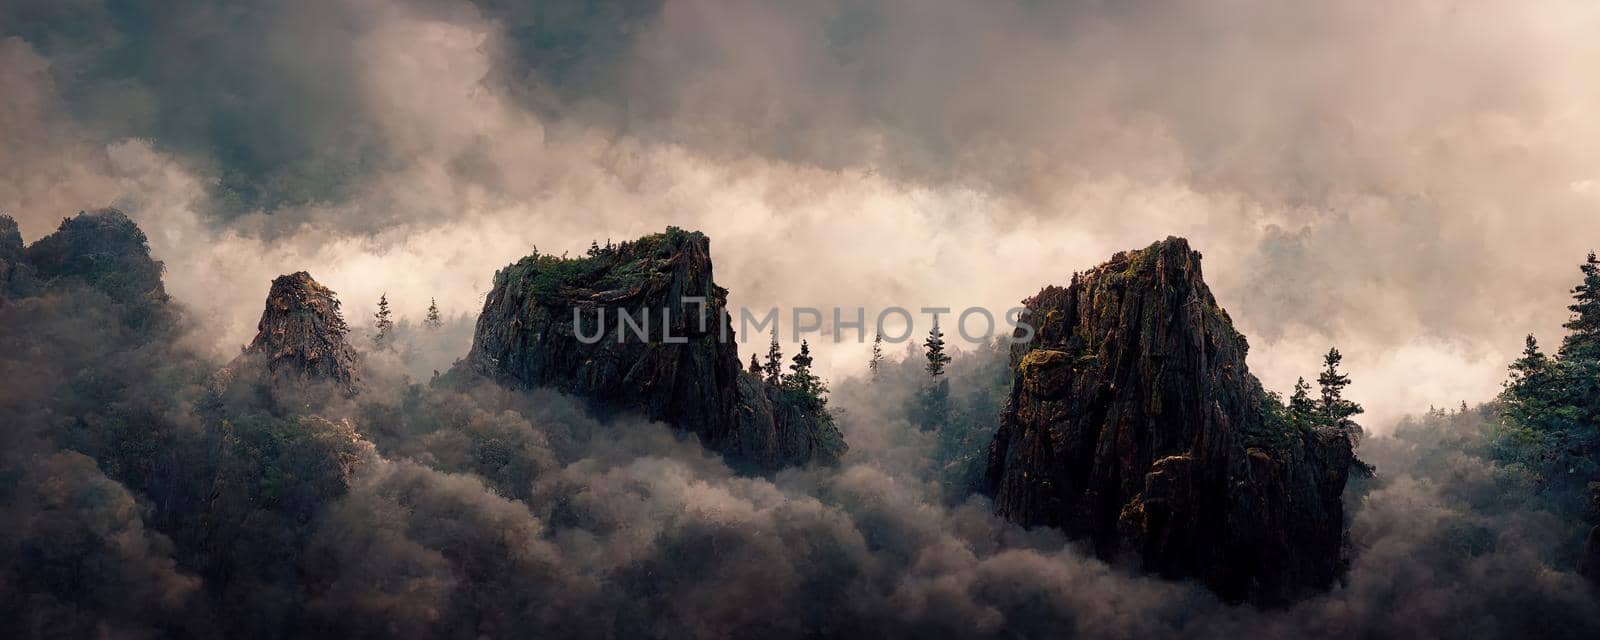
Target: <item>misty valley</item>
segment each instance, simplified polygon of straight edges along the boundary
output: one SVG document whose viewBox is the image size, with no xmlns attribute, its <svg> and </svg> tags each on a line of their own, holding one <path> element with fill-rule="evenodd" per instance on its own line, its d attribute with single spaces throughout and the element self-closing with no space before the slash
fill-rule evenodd
<svg viewBox="0 0 1600 640">
<path fill-rule="evenodd" d="M 970 350 L 949 349 L 939 324 L 896 357 L 875 339 L 865 374 L 828 382 L 813 372 L 809 341 L 787 358 L 775 327 L 766 352 L 741 356 L 705 235 L 675 228 L 571 258 L 535 254 L 499 270 L 454 364 L 418 382 L 405 372 L 423 343 L 448 332 L 433 300 L 421 324 L 397 323 L 386 295 L 370 323 L 350 324 L 337 294 L 303 271 L 272 280 L 254 339 L 227 363 L 197 353 L 186 336 L 205 330 L 168 297 L 144 232 L 120 210 L 83 211 L 27 246 L 10 218 L 0 218 L 0 370 L 4 375 L 5 621 L 24 635 L 625 637 L 875 635 L 1224 635 L 1261 626 L 1307 636 L 1449 628 L 1472 634 L 1587 636 L 1596 624 L 1600 377 L 1600 261 L 1583 262 L 1566 339 L 1551 357 L 1530 337 L 1498 398 L 1406 419 L 1391 437 L 1365 438 L 1337 348 L 1284 399 L 1249 374 L 1246 342 L 1203 282 L 1200 253 L 1179 237 L 1120 253 L 1024 300 L 1027 341 L 997 339 Z M 585 341 L 572 309 L 661 310 L 675 340 Z"/>
<path fill-rule="evenodd" d="M 1226 0 L 0 0 L 0 640 L 454 639 L 1440 639 L 1600 638 L 1600 79 L 1600 2 Z"/>
</svg>

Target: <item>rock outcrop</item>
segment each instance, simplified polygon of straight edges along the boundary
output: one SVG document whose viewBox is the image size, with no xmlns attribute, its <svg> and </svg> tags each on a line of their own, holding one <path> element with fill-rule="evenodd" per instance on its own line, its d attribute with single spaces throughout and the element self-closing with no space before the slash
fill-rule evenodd
<svg viewBox="0 0 1600 640">
<path fill-rule="evenodd" d="M 743 371 L 726 307 L 726 291 L 714 283 L 707 237 L 671 227 L 666 232 L 595 251 L 585 258 L 569 259 L 534 254 L 498 272 L 477 324 L 472 349 L 465 364 L 477 373 L 508 385 L 553 387 L 588 399 L 601 409 L 634 411 L 697 435 L 708 447 L 725 453 L 731 463 L 746 468 L 771 469 L 813 461 L 832 462 L 846 449 L 826 410 L 809 405 Z"/>
<path fill-rule="evenodd" d="M 258 333 L 244 351 L 244 357 L 255 356 L 261 358 L 274 383 L 331 383 L 348 395 L 357 394 L 359 387 L 355 350 L 345 341 L 348 328 L 340 314 L 340 304 L 334 292 L 316 281 L 304 271 L 274 278 L 258 326 Z"/>
<path fill-rule="evenodd" d="M 1279 604 L 1329 585 L 1342 572 L 1344 527 L 1341 494 L 1355 461 L 1353 435 L 1340 427 L 1288 427 L 1277 404 L 1245 366 L 1247 344 L 1201 279 L 1200 256 L 1178 237 L 1139 250 L 1120 253 L 1102 266 L 1074 276 L 1069 288 L 1048 287 L 1025 303 L 1036 337 L 1013 348 L 1014 388 L 989 453 L 988 479 L 998 513 L 1021 524 L 1057 526 L 1072 536 L 1088 540 L 1103 558 L 1129 561 L 1161 576 L 1197 578 L 1227 600 Z"/>
</svg>

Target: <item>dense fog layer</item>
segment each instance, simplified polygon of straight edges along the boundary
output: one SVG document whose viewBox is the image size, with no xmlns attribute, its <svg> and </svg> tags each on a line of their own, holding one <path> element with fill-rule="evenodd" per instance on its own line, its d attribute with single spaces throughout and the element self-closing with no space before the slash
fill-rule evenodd
<svg viewBox="0 0 1600 640">
<path fill-rule="evenodd" d="M 1025 531 L 993 517 L 987 500 L 967 490 L 1010 376 L 1000 347 L 959 355 L 949 370 L 954 409 L 948 426 L 928 432 L 914 425 L 917 391 L 924 382 L 919 353 L 892 354 L 878 380 L 837 379 L 830 404 L 851 447 L 841 466 L 788 470 L 769 477 L 739 476 L 697 442 L 664 426 L 625 417 L 599 420 L 578 400 L 547 391 L 516 392 L 455 372 L 415 384 L 396 364 L 424 350 L 403 332 L 395 351 L 363 349 L 366 392 L 352 400 L 219 392 L 214 362 L 184 347 L 184 325 L 131 330 L 120 305 L 89 287 L 54 287 L 49 292 L 0 304 L 0 376 L 7 380 L 0 418 L 7 425 L 0 488 L 4 624 L 25 634 L 107 635 L 496 637 L 553 634 L 588 637 L 696 637 L 884 634 L 891 637 L 1134 636 L 1181 633 L 1210 636 L 1589 637 L 1600 623 L 1595 593 L 1572 572 L 1574 527 L 1494 465 L 1466 452 L 1483 419 L 1477 412 L 1434 412 L 1362 447 L 1379 476 L 1350 490 L 1352 571 L 1333 591 L 1278 611 L 1222 604 L 1194 584 L 1160 581 L 1094 559 L 1050 530 Z"/>
</svg>

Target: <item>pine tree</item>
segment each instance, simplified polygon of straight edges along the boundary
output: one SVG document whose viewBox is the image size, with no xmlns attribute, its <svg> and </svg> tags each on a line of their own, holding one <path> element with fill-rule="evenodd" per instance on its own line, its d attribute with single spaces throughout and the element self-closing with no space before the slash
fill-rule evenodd
<svg viewBox="0 0 1600 640">
<path fill-rule="evenodd" d="M 949 411 L 949 381 L 943 378 L 946 366 L 952 359 L 945 351 L 945 344 L 939 324 L 936 319 L 924 344 L 926 360 L 925 371 L 930 375 L 930 382 L 917 392 L 920 408 L 919 415 L 914 418 L 923 430 L 941 429 L 948 423 Z"/>
<path fill-rule="evenodd" d="M 782 354 L 778 339 L 778 332 L 775 325 L 771 335 L 771 340 L 765 363 L 766 379 L 768 383 L 775 385 L 781 384 L 783 378 L 782 365 Z"/>
<path fill-rule="evenodd" d="M 1321 416 L 1327 425 L 1342 426 L 1349 417 L 1365 411 L 1356 403 L 1343 399 L 1342 394 L 1343 390 L 1350 382 L 1350 378 L 1337 370 L 1343 355 L 1335 348 L 1331 348 L 1324 358 L 1325 368 L 1318 378 L 1321 389 L 1321 401 L 1319 407 Z"/>
<path fill-rule="evenodd" d="M 870 376 L 872 381 L 877 381 L 881 379 L 883 358 L 882 345 L 882 336 L 879 332 L 874 338 L 869 365 Z"/>
<path fill-rule="evenodd" d="M 1581 510 L 1580 504 L 1600 496 L 1600 484 L 1593 481 L 1600 476 L 1600 430 L 1593 425 L 1600 424 L 1600 261 L 1592 250 L 1580 266 L 1583 279 L 1572 291 L 1571 317 L 1564 325 L 1568 332 L 1554 358 L 1542 353 L 1534 337 L 1527 337 L 1522 355 L 1509 366 L 1509 378 L 1500 397 L 1501 420 L 1495 427 L 1492 451 L 1499 460 L 1523 466 L 1539 480 L 1541 493 L 1558 497 L 1562 510 Z"/>
<path fill-rule="evenodd" d="M 1568 307 L 1573 316 L 1563 326 L 1570 331 L 1563 341 L 1559 354 L 1562 359 L 1580 358 L 1586 360 L 1600 358 L 1600 260 L 1592 250 L 1587 256 L 1586 262 L 1579 267 L 1583 277 L 1582 282 L 1572 289 L 1573 304 Z"/>
<path fill-rule="evenodd" d="M 748 371 L 759 378 L 763 376 L 764 371 L 762 366 L 758 360 L 756 354 L 752 353 L 751 356 Z"/>
<path fill-rule="evenodd" d="M 1535 380 L 1546 373 L 1551 361 L 1540 349 L 1536 339 L 1533 335 L 1528 335 L 1525 339 L 1525 347 L 1521 357 L 1516 360 L 1509 366 L 1513 384 L 1530 384 Z"/>
<path fill-rule="evenodd" d="M 783 379 L 785 388 L 798 392 L 814 400 L 822 401 L 821 394 L 825 390 L 819 378 L 810 373 L 813 359 L 810 353 L 808 342 L 803 340 L 799 353 L 793 357 L 790 367 L 791 373 Z"/>
<path fill-rule="evenodd" d="M 1290 399 L 1289 408 L 1291 422 L 1298 427 L 1314 425 L 1317 409 L 1317 402 L 1309 396 L 1310 386 L 1303 377 L 1299 377 L 1295 385 L 1293 394 Z"/>
<path fill-rule="evenodd" d="M 936 318 L 929 335 L 924 344 L 926 351 L 927 364 L 925 369 L 933 379 L 937 379 L 944 374 L 946 365 L 951 361 L 951 357 L 945 353 L 943 335 Z"/>
<path fill-rule="evenodd" d="M 593 240 L 592 239 L 590 248 L 588 249 L 587 256 L 592 258 L 597 256 L 601 254 L 601 249 L 597 241 Z"/>
<path fill-rule="evenodd" d="M 1540 422 L 1550 401 L 1555 400 L 1557 394 L 1554 383 L 1556 364 L 1540 350 L 1536 339 L 1531 334 L 1525 338 L 1525 347 L 1522 355 L 1509 366 L 1510 378 L 1506 383 L 1506 390 L 1502 397 L 1505 402 L 1505 410 L 1518 424 L 1529 425 Z"/>
<path fill-rule="evenodd" d="M 376 348 L 385 348 L 390 342 L 394 325 L 391 316 L 390 307 L 385 293 L 380 296 L 377 313 L 374 314 L 375 320 L 375 333 L 372 339 Z"/>
<path fill-rule="evenodd" d="M 432 330 L 439 329 L 442 325 L 441 315 L 436 303 L 436 299 L 430 298 L 430 305 L 427 310 L 423 324 L 427 329 Z"/>
</svg>

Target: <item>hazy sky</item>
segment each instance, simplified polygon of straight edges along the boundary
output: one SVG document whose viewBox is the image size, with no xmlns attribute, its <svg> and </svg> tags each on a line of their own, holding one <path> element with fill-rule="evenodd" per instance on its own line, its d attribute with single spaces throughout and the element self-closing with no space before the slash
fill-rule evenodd
<svg viewBox="0 0 1600 640">
<path fill-rule="evenodd" d="M 142 225 L 167 269 L 168 288 L 207 329 L 199 338 L 223 355 L 248 341 L 271 277 L 303 268 L 340 293 L 351 322 L 365 322 L 381 292 L 415 320 L 434 296 L 447 314 L 475 314 L 495 270 L 532 250 L 580 253 L 594 239 L 625 240 L 675 224 L 709 234 L 719 280 L 736 306 L 986 306 L 998 311 L 1121 250 L 1182 234 L 1204 253 L 1207 281 L 1252 343 L 1251 368 L 1277 391 L 1318 369 L 1318 353 L 1338 344 L 1374 430 L 1403 413 L 1490 397 L 1527 332 L 1554 344 L 1578 263 L 1600 235 L 1600 5 L 1589 2 L 1126 2 L 784 1 L 543 3 L 343 0 L 246 3 L 170 2 L 133 10 L 97 0 L 19 1 L 0 5 L 0 205 L 32 241 L 78 210 L 119 205 Z M 823 373 L 837 377 L 863 368 L 865 345 L 818 346 Z"/>
</svg>

